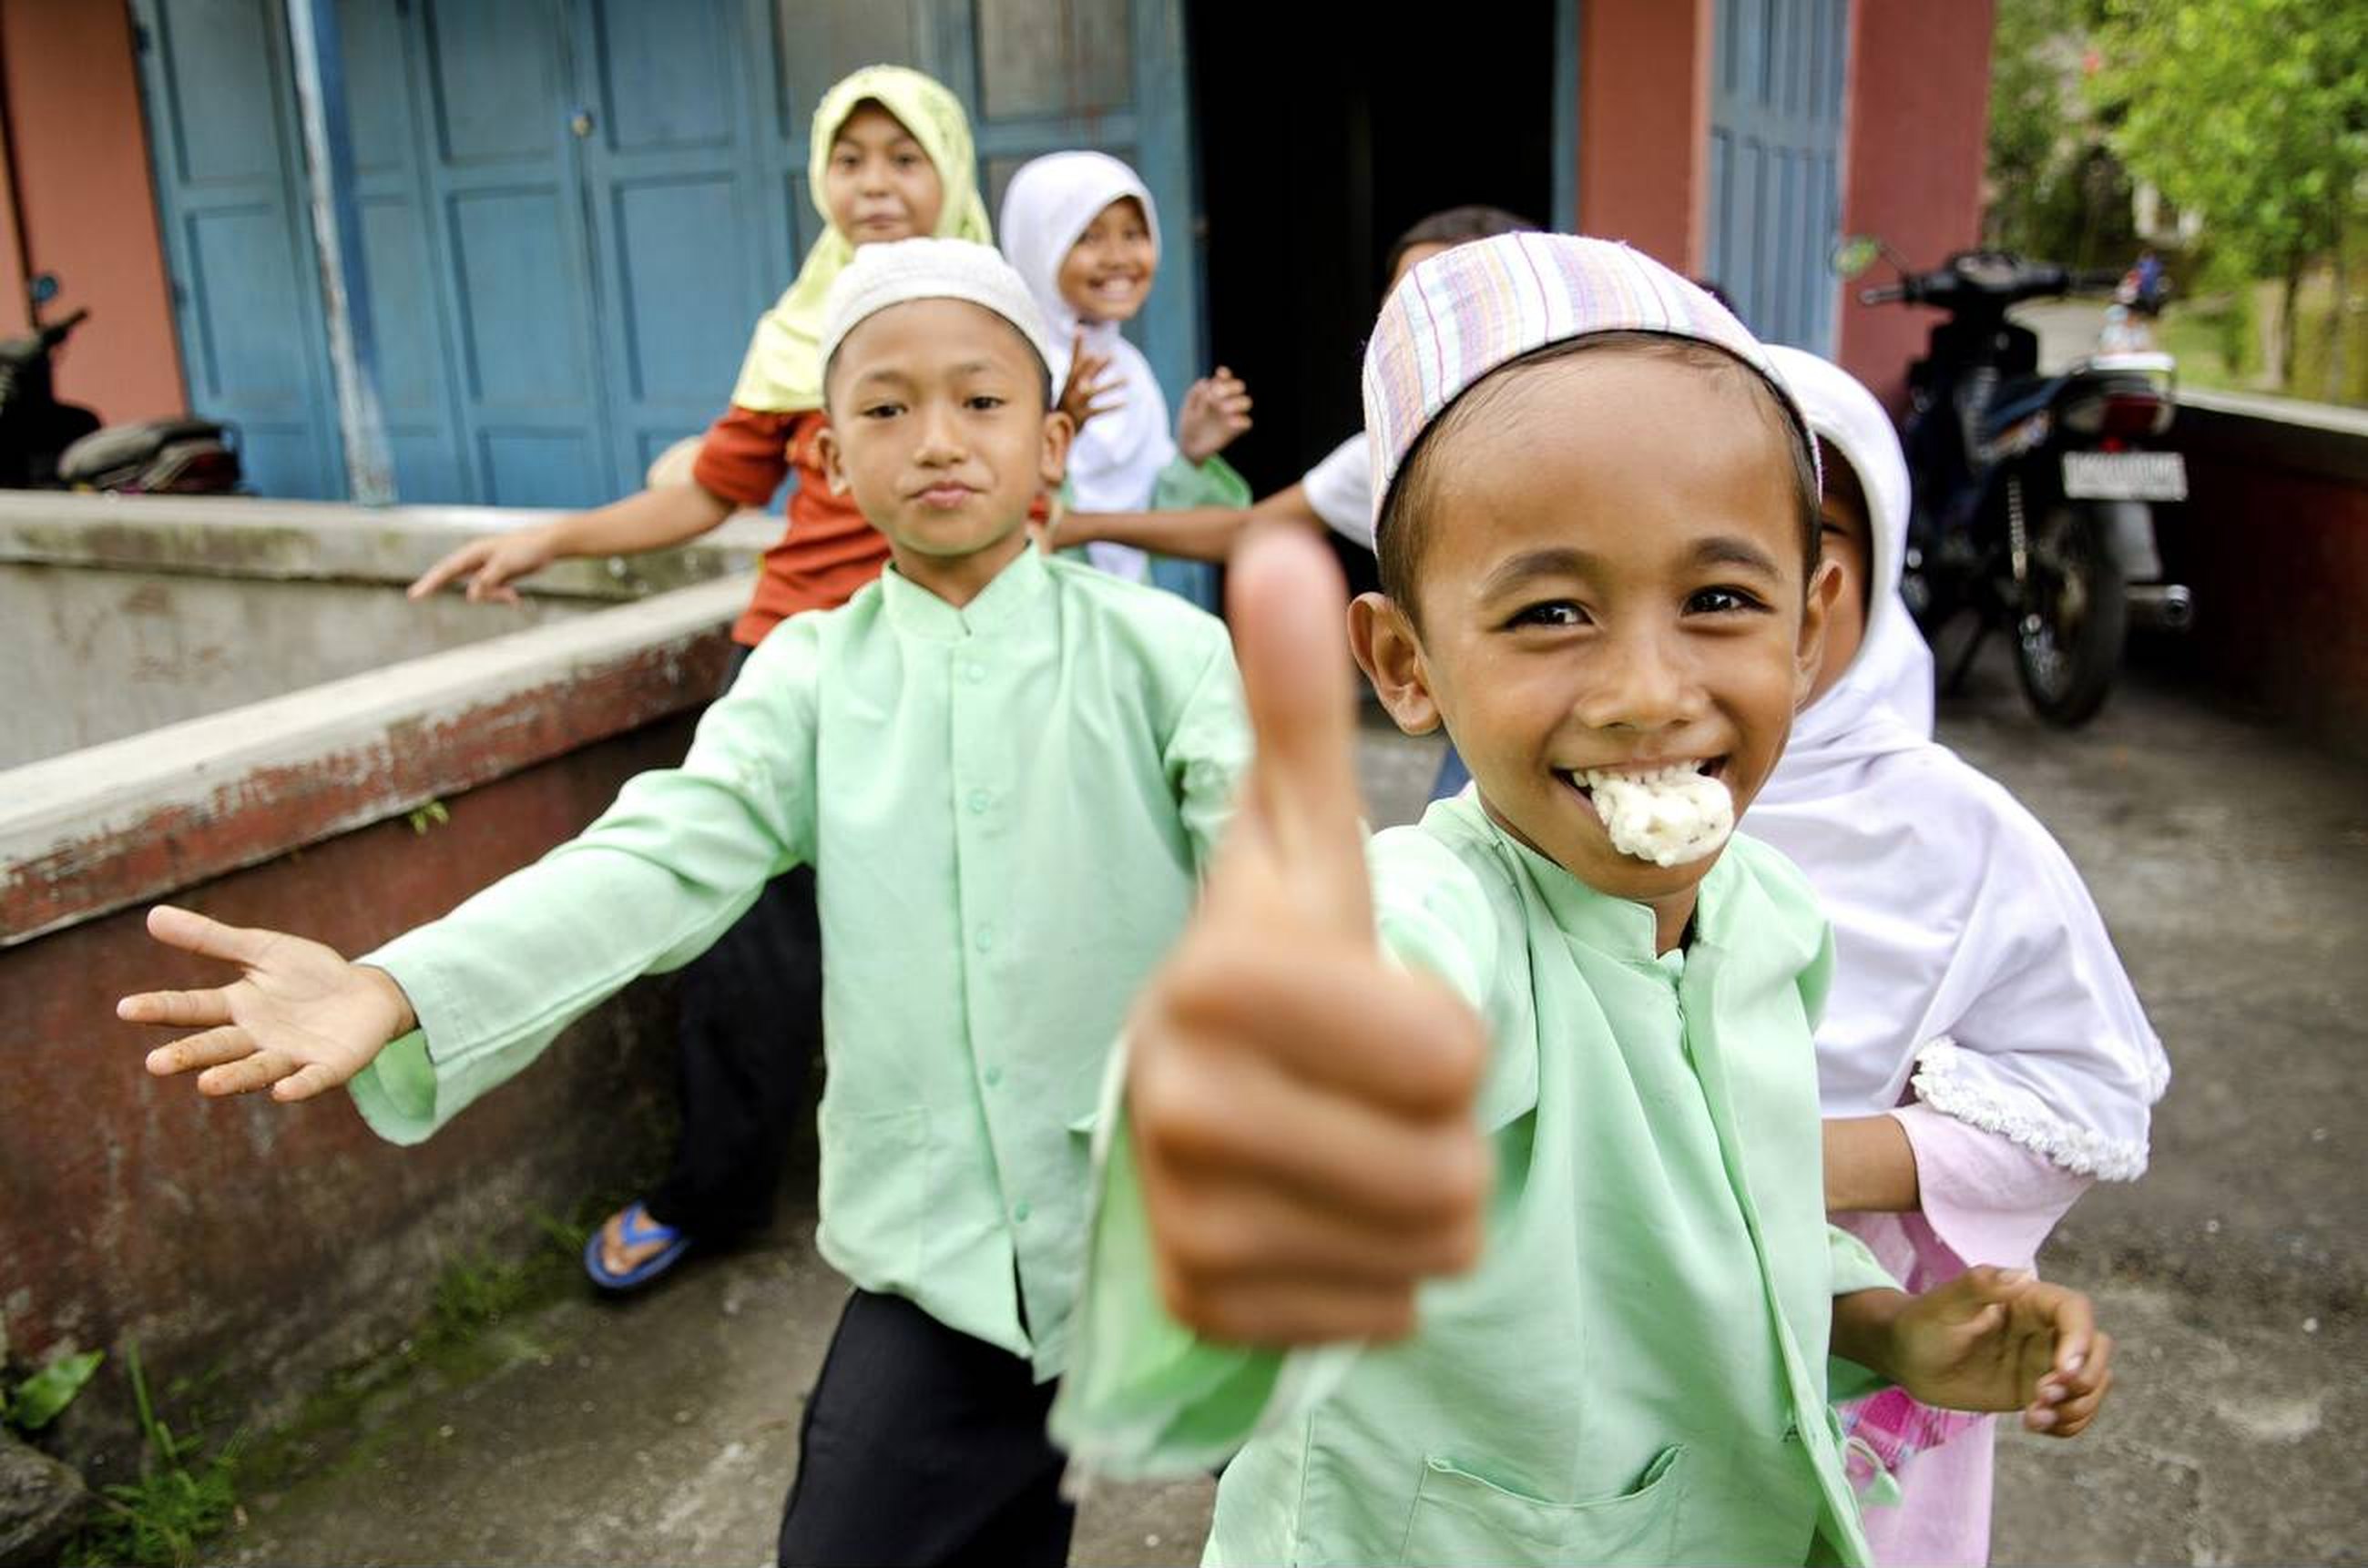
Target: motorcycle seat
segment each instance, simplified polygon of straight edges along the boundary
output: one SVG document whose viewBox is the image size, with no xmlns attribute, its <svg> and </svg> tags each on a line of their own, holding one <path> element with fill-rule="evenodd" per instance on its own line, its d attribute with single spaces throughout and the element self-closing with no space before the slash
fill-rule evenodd
<svg viewBox="0 0 2368 1568">
<path fill-rule="evenodd" d="M 217 421 L 178 417 L 106 426 L 74 442 L 59 458 L 58 478 L 68 485 L 85 484 L 105 487 L 110 476 L 139 470 L 173 446 L 196 443 L 227 447 L 233 443 L 227 426 Z"/>
</svg>

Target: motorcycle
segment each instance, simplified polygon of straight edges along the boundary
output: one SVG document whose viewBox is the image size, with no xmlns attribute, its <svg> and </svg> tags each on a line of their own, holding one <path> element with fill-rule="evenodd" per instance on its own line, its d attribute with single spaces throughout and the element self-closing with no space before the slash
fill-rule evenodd
<svg viewBox="0 0 2368 1568">
<path fill-rule="evenodd" d="M 126 494 L 223 494 L 237 490 L 242 475 L 233 429 L 219 421 L 191 418 L 148 421 L 105 427 L 92 410 L 56 399 L 52 357 L 89 315 L 80 309 L 51 324 L 40 321 L 42 310 L 58 293 L 57 278 L 44 272 L 28 290 L 30 333 L 0 341 L 0 488 L 93 490 Z"/>
<path fill-rule="evenodd" d="M 1930 272 L 1898 267 L 1899 282 L 1861 290 L 1862 303 L 1921 305 L 1947 312 L 1908 374 L 1911 405 L 1902 431 L 1915 496 L 1902 592 L 1929 640 L 1957 617 L 1972 615 L 1975 630 L 1943 684 L 1956 690 L 1992 630 L 2010 631 L 2021 685 L 2034 712 L 2051 724 L 2078 727 L 2101 709 L 2118 676 L 2132 620 L 2183 631 L 2193 618 L 2190 588 L 2163 581 L 2152 506 L 2187 498 L 2183 455 L 2156 446 L 2176 415 L 2176 361 L 2157 352 L 2098 352 L 2051 376 L 2038 373 L 2038 335 L 2007 313 L 2021 301 L 2116 288 L 2123 274 L 2080 274 L 2002 251 L 1962 251 Z"/>
</svg>

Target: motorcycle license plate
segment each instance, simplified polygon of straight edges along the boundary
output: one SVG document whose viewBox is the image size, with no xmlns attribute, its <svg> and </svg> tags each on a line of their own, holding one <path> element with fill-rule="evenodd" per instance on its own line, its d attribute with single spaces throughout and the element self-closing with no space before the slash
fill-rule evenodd
<svg viewBox="0 0 2368 1568">
<path fill-rule="evenodd" d="M 2177 452 L 2136 451 L 2112 453 L 2078 451 L 2064 453 L 2062 462 L 2063 493 L 2066 498 L 2183 502 L 2189 490 L 2182 454 Z"/>
</svg>

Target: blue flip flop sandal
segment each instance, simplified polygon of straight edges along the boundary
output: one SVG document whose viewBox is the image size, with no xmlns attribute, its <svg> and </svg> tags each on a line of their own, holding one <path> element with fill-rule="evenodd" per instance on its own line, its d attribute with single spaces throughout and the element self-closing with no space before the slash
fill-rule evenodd
<svg viewBox="0 0 2368 1568">
<path fill-rule="evenodd" d="M 600 1244 L 605 1226 L 595 1230 L 585 1246 L 584 1261 L 586 1273 L 595 1284 L 609 1291 L 622 1292 L 641 1288 L 674 1266 L 691 1244 L 692 1237 L 650 1218 L 642 1201 L 636 1200 L 622 1212 L 621 1237 L 629 1246 L 662 1240 L 666 1245 L 625 1273 L 613 1273 L 606 1267 Z"/>
</svg>

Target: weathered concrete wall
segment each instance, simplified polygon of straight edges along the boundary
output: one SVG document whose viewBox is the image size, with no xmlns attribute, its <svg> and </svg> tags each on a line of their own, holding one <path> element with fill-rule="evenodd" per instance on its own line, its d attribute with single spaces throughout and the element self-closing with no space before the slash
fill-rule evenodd
<svg viewBox="0 0 2368 1568">
<path fill-rule="evenodd" d="M 670 1034 L 661 989 L 638 986 L 570 1031 L 543 1064 L 417 1151 L 379 1145 L 341 1096 L 302 1107 L 207 1099 L 141 1070 L 149 1035 L 113 1019 L 114 1000 L 132 989 L 219 983 L 227 976 L 146 938 L 143 907 L 165 896 L 233 923 L 294 930 L 358 953 L 451 905 L 579 830 L 633 773 L 679 760 L 698 710 L 717 689 L 750 582 L 737 575 L 610 606 L 0 772 L 0 1061 L 7 1081 L 0 1147 L 0 1304 L 15 1355 L 37 1362 L 64 1348 L 138 1346 L 158 1377 L 216 1373 L 228 1402 L 244 1415 L 268 1411 L 424 1311 L 441 1260 L 480 1249 L 517 1254 L 536 1238 L 535 1211 L 559 1214 L 644 1172 L 669 1099 Z M 79 1456 L 130 1453 L 132 1428 L 121 1378 L 102 1378 L 77 1405 L 65 1442 Z M 352 514 L 250 595 L 284 592 L 355 543 Z M 402 608 L 398 583 L 449 540 L 413 540 L 423 559 L 381 561 L 389 582 L 371 591 Z M 156 537 L 134 528 L 105 547 L 126 563 Z M 427 801 L 442 801 L 448 820 L 416 830 L 409 813 Z M 253 550 L 211 532 L 198 542 L 221 559 Z M 179 576 L 239 592 L 232 577 Z"/>
<path fill-rule="evenodd" d="M 226 498 L 123 497 L 0 494 L 0 667 L 9 674 L 0 703 L 0 770 L 564 618 L 746 564 L 777 526 L 760 519 L 735 522 L 689 550 L 615 562 L 570 562 L 529 581 L 521 605 L 472 604 L 452 591 L 416 604 L 393 591 L 464 539 L 543 521 L 546 513 L 470 507 L 365 508 Z"/>
<path fill-rule="evenodd" d="M 2156 509 L 2166 573 L 2195 592 L 2195 625 L 2183 638 L 2143 644 L 2141 651 L 2168 661 L 2265 716 L 2296 725 L 2355 756 L 2368 757 L 2368 414 L 2211 393 L 2184 393 L 2171 441 L 2187 455 L 2192 499 Z"/>
</svg>

